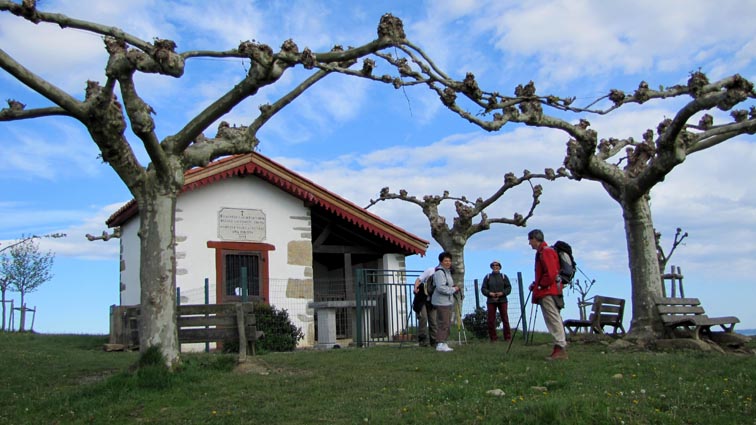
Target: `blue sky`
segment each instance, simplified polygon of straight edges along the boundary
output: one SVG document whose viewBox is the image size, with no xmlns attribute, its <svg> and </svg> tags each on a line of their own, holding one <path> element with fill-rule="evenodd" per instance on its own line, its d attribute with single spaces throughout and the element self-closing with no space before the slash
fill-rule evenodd
<svg viewBox="0 0 756 425">
<path fill-rule="evenodd" d="M 179 50 L 235 48 L 242 40 L 256 40 L 277 48 L 290 37 L 302 48 L 325 52 L 335 45 L 360 45 L 374 38 L 379 17 L 388 11 L 404 20 L 406 35 L 455 79 L 473 71 L 483 89 L 510 94 L 517 85 L 533 80 L 539 92 L 574 97 L 583 105 L 615 88 L 631 91 L 643 80 L 653 87 L 685 83 L 691 71 L 703 70 L 712 80 L 737 73 L 756 81 L 756 3 L 693 1 L 416 1 L 147 1 L 47 0 L 40 3 L 41 9 L 119 27 L 148 41 L 155 37 L 175 40 Z M 447 111 L 432 93 L 420 87 L 403 90 L 337 75 L 328 77 L 272 119 L 260 133 L 260 152 L 360 205 L 366 205 L 384 186 L 418 195 L 450 193 L 475 198 L 493 193 L 507 173 L 561 166 L 567 139 L 563 133 L 512 125 L 497 133 L 484 133 Z M 56 252 L 55 278 L 27 297 L 27 304 L 38 308 L 34 329 L 41 332 L 108 333 L 108 306 L 118 303 L 118 241 L 88 242 L 83 235 L 105 231 L 105 218 L 132 197 L 111 169 L 99 161 L 97 149 L 81 126 L 68 118 L 49 118 L 0 124 L 0 242 L 5 244 L 27 233 L 66 232 L 68 238 L 42 241 L 42 247 Z M 700 297 L 710 315 L 739 315 L 742 329 L 756 327 L 756 278 L 756 200 L 752 170 L 756 163 L 756 139 L 748 135 L 690 157 L 651 192 L 654 221 L 668 247 L 678 226 L 691 234 L 670 261 L 684 270 L 686 295 Z M 528 226 L 542 228 L 548 241 L 563 240 L 572 243 L 580 269 L 597 282 L 591 293 L 630 298 L 628 263 L 620 209 L 595 181 L 545 183 L 543 198 Z M 105 50 L 99 37 L 50 25 L 34 25 L 5 13 L 0 15 L 0 48 L 57 85 L 82 98 L 86 80 L 104 81 Z M 159 137 L 170 135 L 202 108 L 230 87 L 246 69 L 240 60 L 190 60 L 184 78 L 139 76 L 137 89 L 155 109 Z M 511 277 L 522 271 L 527 284 L 532 278 L 532 252 L 526 242 L 527 229 L 501 225 L 471 238 L 466 253 L 467 279 L 482 278 L 491 259 L 498 259 Z M 674 113 L 679 102 L 655 102 L 606 116 L 588 118 L 602 137 L 636 137 Z M 415 205 L 385 201 L 370 210 L 431 241 L 426 219 Z M 290 89 L 303 75 L 296 70 L 223 118 L 229 122 L 246 125 L 257 107 Z M 34 107 L 47 106 L 45 101 L 0 70 L 0 95 Z M 530 195 L 525 188 L 508 193 L 487 214 L 509 217 L 528 208 Z M 410 258 L 409 267 L 419 269 L 432 265 L 440 248 L 433 242 L 426 258 Z M 574 317 L 576 295 L 568 295 L 566 317 Z M 142 161 L 147 162 L 143 149 L 136 147 Z"/>
</svg>

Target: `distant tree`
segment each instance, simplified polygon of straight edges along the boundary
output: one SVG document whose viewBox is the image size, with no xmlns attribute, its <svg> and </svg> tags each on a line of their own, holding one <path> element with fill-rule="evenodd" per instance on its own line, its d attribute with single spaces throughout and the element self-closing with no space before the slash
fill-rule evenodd
<svg viewBox="0 0 756 425">
<path fill-rule="evenodd" d="M 2 309 L 2 326 L 0 330 L 6 331 L 6 319 L 7 315 L 6 304 L 7 301 L 6 294 L 10 284 L 8 276 L 2 273 L 2 270 L 5 269 L 6 265 L 10 260 L 6 254 L 2 253 L 0 256 L 0 289 Z"/>
<path fill-rule="evenodd" d="M 681 244 L 683 240 L 689 236 L 687 232 L 683 233 L 681 228 L 677 228 L 671 248 L 666 254 L 661 244 L 661 240 L 662 234 L 654 229 L 655 241 L 660 272 L 663 276 L 665 272 L 666 266 L 677 247 Z"/>
<path fill-rule="evenodd" d="M 53 234 L 22 236 L 22 238 L 4 246 L 0 242 L 0 287 L 2 310 L 2 325 L 1 330 L 6 330 L 6 326 L 10 328 L 6 323 L 7 312 L 6 309 L 7 300 L 6 295 L 8 289 L 10 289 L 10 278 L 2 271 L 11 268 L 11 258 L 6 251 L 16 246 L 38 238 L 59 238 L 67 236 L 63 233 L 53 233 Z"/>
<path fill-rule="evenodd" d="M 580 279 L 575 279 L 571 282 L 569 286 L 570 290 L 579 294 L 579 297 L 577 301 L 577 305 L 579 309 L 581 321 L 586 319 L 586 307 L 591 304 L 588 301 L 594 297 L 587 297 L 593 287 L 596 283 L 596 279 L 591 279 L 586 277 L 586 279 L 581 282 Z"/>
<path fill-rule="evenodd" d="M 9 255 L 0 264 L 0 273 L 4 278 L 11 289 L 20 294 L 20 304 L 21 310 L 19 331 L 25 331 L 25 315 L 26 311 L 25 296 L 29 293 L 36 291 L 39 287 L 53 277 L 51 270 L 54 262 L 54 256 L 53 252 L 41 253 L 39 249 L 39 243 L 32 238 L 27 238 L 9 248 Z"/>
<path fill-rule="evenodd" d="M 378 199 L 372 199 L 366 209 L 382 201 L 398 199 L 420 206 L 429 223 L 432 237 L 444 250 L 452 253 L 453 263 L 453 281 L 464 289 L 465 275 L 464 250 L 469 239 L 475 234 L 490 229 L 492 224 L 506 224 L 524 227 L 539 203 L 543 190 L 541 185 L 533 185 L 531 180 L 536 179 L 554 180 L 560 177 L 568 177 L 569 173 L 562 167 L 556 172 L 552 169 L 546 169 L 543 174 L 534 174 L 526 169 L 520 178 L 509 172 L 504 177 L 504 183 L 491 195 L 485 199 L 479 197 L 474 202 L 464 196 L 458 197 L 450 196 L 449 191 L 444 191 L 442 196 L 427 195 L 420 198 L 408 194 L 406 190 L 402 189 L 397 193 L 391 193 L 388 187 L 382 189 Z M 529 182 L 532 192 L 532 202 L 528 212 L 524 215 L 516 212 L 511 218 L 499 217 L 489 217 L 485 210 L 500 199 L 507 191 L 525 182 Z M 439 205 L 446 200 L 454 202 L 456 214 L 451 226 L 445 216 L 439 214 Z"/>
</svg>

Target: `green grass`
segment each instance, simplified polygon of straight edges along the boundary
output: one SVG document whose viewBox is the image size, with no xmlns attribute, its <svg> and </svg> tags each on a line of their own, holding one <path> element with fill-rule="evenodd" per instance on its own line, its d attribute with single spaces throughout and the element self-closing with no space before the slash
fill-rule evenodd
<svg viewBox="0 0 756 425">
<path fill-rule="evenodd" d="M 429 348 L 388 346 L 322 351 L 309 350 L 290 353 L 272 353 L 255 357 L 250 363 L 237 368 L 234 355 L 210 354 L 184 354 L 182 368 L 172 374 L 149 364 L 135 371 L 138 353 L 102 352 L 106 337 L 81 335 L 0 334 L 0 424 L 398 424 L 756 424 L 753 401 L 756 391 L 756 356 L 690 352 L 614 352 L 602 343 L 570 345 L 568 361 L 551 363 L 543 360 L 550 351 L 546 335 L 537 335 L 533 346 L 517 340 L 506 355 L 507 344 L 472 341 L 450 353 L 437 353 Z M 486 392 L 500 388 L 506 395 L 496 397 Z"/>
</svg>

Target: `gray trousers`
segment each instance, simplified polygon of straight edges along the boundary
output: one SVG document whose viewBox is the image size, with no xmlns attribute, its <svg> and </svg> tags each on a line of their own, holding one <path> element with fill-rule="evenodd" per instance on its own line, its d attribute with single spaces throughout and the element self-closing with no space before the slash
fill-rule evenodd
<svg viewBox="0 0 756 425">
<path fill-rule="evenodd" d="M 437 325 L 436 338 L 438 343 L 445 343 L 450 335 L 450 330 L 452 314 L 453 305 L 446 306 L 434 306 L 433 310 L 436 312 Z"/>
<path fill-rule="evenodd" d="M 418 319 L 418 338 L 420 343 L 428 342 L 432 345 L 436 345 L 437 324 L 436 309 L 427 301 L 421 310 L 417 315 Z"/>
<path fill-rule="evenodd" d="M 540 300 L 540 304 L 544 321 L 548 330 L 554 339 L 554 344 L 564 348 L 567 346 L 565 332 L 562 319 L 559 308 L 557 306 L 553 296 L 546 296 Z"/>
</svg>

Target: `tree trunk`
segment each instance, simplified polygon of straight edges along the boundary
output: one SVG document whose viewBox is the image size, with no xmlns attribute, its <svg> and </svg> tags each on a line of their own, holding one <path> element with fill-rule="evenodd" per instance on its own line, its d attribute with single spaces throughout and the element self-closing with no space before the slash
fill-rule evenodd
<svg viewBox="0 0 756 425">
<path fill-rule="evenodd" d="M 177 192 L 170 190 L 162 190 L 156 185 L 145 185 L 147 193 L 138 198 L 140 226 L 140 253 L 141 257 L 140 268 L 141 292 L 140 302 L 141 314 L 139 325 L 140 353 L 153 346 L 159 346 L 169 368 L 176 366 L 179 361 L 179 348 L 176 324 L 176 272 L 174 227 Z"/>
<path fill-rule="evenodd" d="M 19 332 L 23 332 L 25 329 L 25 316 L 26 311 L 24 299 L 24 292 L 20 292 L 20 303 L 21 307 L 20 311 Z"/>
<path fill-rule="evenodd" d="M 658 260 L 652 219 L 648 196 L 642 196 L 638 199 L 633 201 L 625 201 L 621 203 L 625 227 L 632 286 L 632 319 L 628 336 L 632 339 L 653 339 L 661 336 L 663 328 L 654 303 L 654 296 L 661 296 L 661 288 L 659 284 L 661 277 Z"/>
<path fill-rule="evenodd" d="M 460 291 L 454 296 L 454 313 L 452 316 L 452 323 L 457 323 L 458 317 L 457 312 L 461 315 L 462 309 L 462 304 L 464 300 L 465 278 L 464 253 L 464 245 L 452 244 L 450 246 L 442 248 L 452 254 L 452 278 L 456 286 L 460 287 Z"/>
<path fill-rule="evenodd" d="M 5 331 L 6 329 L 6 314 L 7 316 L 6 307 L 6 289 L 2 288 L 1 292 L 2 300 L 2 328 L 0 328 L 0 330 Z"/>
<path fill-rule="evenodd" d="M 460 291 L 464 294 L 465 281 L 464 250 L 464 246 L 457 246 L 455 245 L 448 250 L 452 256 L 452 277 L 456 285 L 460 287 Z"/>
</svg>

